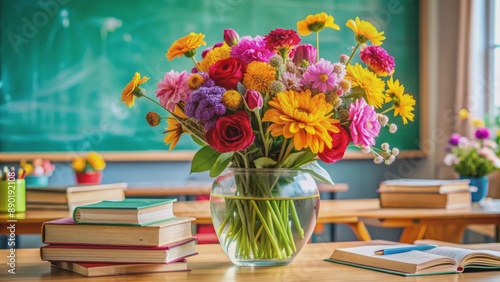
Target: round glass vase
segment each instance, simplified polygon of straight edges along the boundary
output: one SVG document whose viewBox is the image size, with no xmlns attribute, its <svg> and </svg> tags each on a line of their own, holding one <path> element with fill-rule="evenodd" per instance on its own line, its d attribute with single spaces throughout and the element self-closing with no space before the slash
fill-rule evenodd
<svg viewBox="0 0 500 282">
<path fill-rule="evenodd" d="M 234 264 L 242 266 L 271 266 L 286 265 L 290 263 L 309 240 L 316 224 L 320 201 L 318 188 L 315 181 L 311 175 L 305 171 L 288 169 L 252 169 L 230 168 L 214 180 L 210 200 L 212 220 L 219 242 L 229 258 Z"/>
</svg>

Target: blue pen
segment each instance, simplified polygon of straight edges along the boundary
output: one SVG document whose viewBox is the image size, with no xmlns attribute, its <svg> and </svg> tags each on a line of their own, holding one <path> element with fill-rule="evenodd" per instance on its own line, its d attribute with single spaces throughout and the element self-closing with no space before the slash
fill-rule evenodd
<svg viewBox="0 0 500 282">
<path fill-rule="evenodd" d="M 385 255 L 394 254 L 412 251 L 413 250 L 423 251 L 432 249 L 438 247 L 435 245 L 414 245 L 412 246 L 395 248 L 391 248 L 374 251 L 376 255 Z"/>
</svg>

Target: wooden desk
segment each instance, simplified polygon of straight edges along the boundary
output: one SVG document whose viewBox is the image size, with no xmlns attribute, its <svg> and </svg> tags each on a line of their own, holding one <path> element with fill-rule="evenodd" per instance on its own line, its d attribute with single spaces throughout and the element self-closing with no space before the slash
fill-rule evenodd
<svg viewBox="0 0 500 282">
<path fill-rule="evenodd" d="M 290 265 L 275 267 L 236 267 L 227 258 L 219 245 L 197 245 L 196 249 L 200 254 L 188 258 L 188 264 L 192 271 L 118 276 L 88 278 L 63 270 L 51 268 L 49 263 L 40 260 L 39 249 L 16 249 L 16 275 L 9 275 L 5 261 L 8 254 L 7 250 L 0 250 L 0 280 L 10 278 L 10 281 L 77 281 L 86 282 L 133 281 L 137 282 L 146 281 L 239 281 L 368 281 L 381 281 L 385 282 L 396 281 L 414 282 L 421 281 L 437 282 L 446 281 L 493 281 L 500 276 L 500 271 L 491 271 L 419 277 L 403 277 L 324 261 L 340 243 L 321 243 L 317 244 L 308 244 L 304 248 Z"/>
</svg>

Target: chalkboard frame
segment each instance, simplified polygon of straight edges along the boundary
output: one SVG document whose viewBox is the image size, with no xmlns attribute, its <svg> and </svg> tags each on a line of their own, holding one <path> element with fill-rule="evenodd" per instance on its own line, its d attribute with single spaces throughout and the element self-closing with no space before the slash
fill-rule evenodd
<svg viewBox="0 0 500 282">
<path fill-rule="evenodd" d="M 427 75 L 429 52 L 428 31 L 429 27 L 428 18 L 428 0 L 419 0 L 419 81 L 418 79 L 419 90 L 418 96 L 420 105 L 418 114 L 420 116 L 419 131 L 419 149 L 415 150 L 403 150 L 397 158 L 425 158 L 428 154 L 428 150 L 422 146 L 424 140 L 428 139 L 427 133 L 429 128 L 428 111 L 425 106 L 428 100 L 427 94 L 429 88 L 429 84 Z M 165 150 L 143 151 L 100 151 L 100 153 L 107 161 L 114 162 L 143 161 L 191 161 L 197 150 L 173 151 L 168 151 L 166 147 Z M 42 158 L 49 159 L 53 161 L 70 161 L 76 156 L 87 152 L 0 152 L 0 162 L 16 162 L 21 159 L 30 160 L 37 158 Z M 371 159 L 373 155 L 348 150 L 345 155 L 344 159 L 350 160 Z"/>
</svg>

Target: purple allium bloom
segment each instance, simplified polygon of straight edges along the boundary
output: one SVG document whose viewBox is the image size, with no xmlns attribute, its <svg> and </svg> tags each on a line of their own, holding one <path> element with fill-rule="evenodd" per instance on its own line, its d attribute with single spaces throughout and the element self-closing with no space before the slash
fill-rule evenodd
<svg viewBox="0 0 500 282">
<path fill-rule="evenodd" d="M 282 74 L 282 78 L 281 81 L 285 86 L 287 90 L 292 90 L 301 91 L 301 78 L 299 77 L 294 73 L 289 72 L 285 72 Z"/>
<path fill-rule="evenodd" d="M 184 111 L 187 116 L 195 119 L 204 124 L 205 130 L 208 130 L 215 125 L 219 117 L 223 116 L 226 112 L 226 108 L 222 102 L 222 95 L 226 90 L 221 87 L 216 86 L 208 88 L 206 87 L 201 87 L 195 91 L 191 93 L 190 100 L 186 103 Z"/>
<path fill-rule="evenodd" d="M 457 146 L 459 144 L 461 136 L 457 133 L 453 133 L 450 138 L 448 142 L 449 144 L 453 146 Z"/>
<path fill-rule="evenodd" d="M 232 57 L 241 59 L 246 65 L 253 61 L 268 62 L 269 60 L 276 53 L 271 51 L 266 48 L 266 44 L 262 36 L 257 36 L 253 38 L 249 36 L 245 36 L 240 39 L 237 45 L 232 46 L 230 55 Z"/>
<path fill-rule="evenodd" d="M 476 138 L 481 140 L 489 138 L 490 134 L 489 129 L 484 127 L 476 130 L 475 135 Z"/>
<path fill-rule="evenodd" d="M 368 105 L 364 99 L 360 98 L 351 104 L 349 110 L 349 118 L 347 119 L 351 121 L 350 127 L 352 140 L 355 145 L 372 146 L 376 144 L 375 139 L 378 135 L 380 131 L 381 126 L 378 120 L 377 114 L 373 106 Z"/>
<path fill-rule="evenodd" d="M 337 87 L 341 80 L 336 72 L 334 74 L 334 65 L 330 62 L 321 58 L 320 61 L 308 67 L 307 68 L 305 73 L 304 73 L 301 81 L 302 85 L 306 85 L 312 83 L 312 88 L 318 90 L 322 92 L 331 91 Z"/>
<path fill-rule="evenodd" d="M 215 82 L 209 77 L 208 73 L 202 72 L 198 73 L 203 77 L 204 81 L 202 85 L 202 87 L 206 87 L 209 88 L 215 86 Z"/>
</svg>

